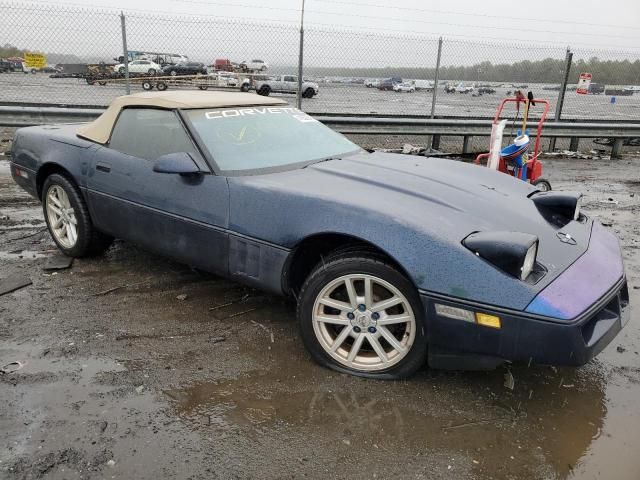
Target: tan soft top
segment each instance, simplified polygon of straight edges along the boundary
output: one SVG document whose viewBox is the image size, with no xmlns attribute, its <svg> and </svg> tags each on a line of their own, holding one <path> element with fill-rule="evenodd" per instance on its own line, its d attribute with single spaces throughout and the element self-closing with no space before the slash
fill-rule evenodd
<svg viewBox="0 0 640 480">
<path fill-rule="evenodd" d="M 241 106 L 266 105 L 280 105 L 288 103 L 281 99 L 261 96 L 253 93 L 229 92 L 183 91 L 165 91 L 163 92 L 146 92 L 118 97 L 114 99 L 105 112 L 92 122 L 78 128 L 76 134 L 81 137 L 99 143 L 104 144 L 108 142 L 114 123 L 122 109 L 131 106 L 144 106 L 169 109 L 218 108 Z"/>
</svg>

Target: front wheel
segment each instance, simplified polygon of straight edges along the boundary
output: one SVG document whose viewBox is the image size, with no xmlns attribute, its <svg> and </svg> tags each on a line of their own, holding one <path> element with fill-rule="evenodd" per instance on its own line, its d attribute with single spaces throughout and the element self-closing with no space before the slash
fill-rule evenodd
<svg viewBox="0 0 640 480">
<path fill-rule="evenodd" d="M 156 70 L 154 68 L 150 68 L 148 71 L 148 73 L 151 77 L 152 76 L 156 74 Z"/>
<path fill-rule="evenodd" d="M 370 378 L 395 379 L 408 377 L 424 365 L 426 360 L 426 346 L 423 309 L 416 290 L 412 283 L 393 266 L 370 251 L 339 253 L 319 263 L 308 277 L 300 292 L 297 315 L 304 344 L 316 361 L 322 365 L 341 372 Z"/>
<path fill-rule="evenodd" d="M 85 202 L 78 188 L 66 177 L 59 174 L 51 174 L 45 181 L 43 188 L 43 210 L 48 229 L 55 243 L 64 254 L 71 257 L 82 257 L 100 254 L 111 245 L 113 238 L 100 232 L 94 228 Z"/>
<path fill-rule="evenodd" d="M 167 90 L 168 85 L 164 82 L 158 82 L 156 85 L 157 90 L 159 91 L 163 91 Z"/>
</svg>

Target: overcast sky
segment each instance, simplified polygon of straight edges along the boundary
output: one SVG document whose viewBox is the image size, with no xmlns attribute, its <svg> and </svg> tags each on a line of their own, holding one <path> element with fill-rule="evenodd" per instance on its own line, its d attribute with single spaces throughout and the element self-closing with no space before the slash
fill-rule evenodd
<svg viewBox="0 0 640 480">
<path fill-rule="evenodd" d="M 581 1 L 541 0 L 530 2 L 487 0 L 426 1 L 412 0 L 306 0 L 306 21 L 310 24 L 318 24 L 361 29 L 379 29 L 448 36 L 454 38 L 484 38 L 508 41 L 517 40 L 577 46 L 640 50 L 640 0 Z M 105 6 L 127 10 L 136 9 L 152 12 L 165 12 L 297 22 L 302 0 L 71 0 L 67 2 L 59 0 L 39 0 L 43 3 L 50 3 Z"/>
<path fill-rule="evenodd" d="M 329 67 L 383 67 L 388 66 L 435 67 L 438 35 L 445 37 L 442 65 L 470 65 L 485 61 L 493 63 L 511 63 L 522 60 L 563 59 L 567 45 L 574 51 L 574 59 L 596 56 L 610 60 L 640 59 L 640 0 L 613 0 L 596 2 L 549 0 L 527 1 L 525 9 L 515 6 L 518 2 L 502 2 L 493 0 L 422 1 L 416 0 L 306 0 L 305 17 L 305 65 Z M 254 58 L 264 59 L 272 66 L 289 67 L 297 63 L 301 0 L 37 0 L 21 2 L 0 0 L 0 44 L 9 43 L 28 50 L 74 55 L 88 61 L 111 61 L 123 52 L 118 9 L 125 11 L 129 50 L 179 53 L 209 64 L 217 58 L 227 58 L 237 62 Z"/>
</svg>

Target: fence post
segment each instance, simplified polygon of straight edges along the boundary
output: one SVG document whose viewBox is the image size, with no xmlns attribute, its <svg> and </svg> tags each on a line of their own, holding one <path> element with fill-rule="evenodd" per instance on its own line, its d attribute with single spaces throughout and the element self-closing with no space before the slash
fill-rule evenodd
<svg viewBox="0 0 640 480">
<path fill-rule="evenodd" d="M 434 77 L 434 83 L 432 95 L 432 100 L 430 118 L 433 119 L 435 118 L 435 113 L 437 94 L 438 85 L 439 77 L 439 71 L 441 62 L 441 58 L 443 39 L 439 36 L 436 66 Z M 440 141 L 440 135 L 434 135 L 431 142 L 431 149 L 438 149 Z"/>
<path fill-rule="evenodd" d="M 301 19 L 300 23 L 299 48 L 298 71 L 298 84 L 296 102 L 296 106 L 300 111 L 302 108 L 302 95 L 303 73 L 303 59 L 304 37 L 304 14 L 305 0 L 302 0 Z"/>
<path fill-rule="evenodd" d="M 565 63 L 563 69 L 563 76 L 562 81 L 558 95 L 555 112 L 554 121 L 560 121 L 562 112 L 565 95 L 572 62 L 573 53 L 571 52 L 569 47 L 567 47 L 565 59 Z M 550 139 L 549 147 L 549 151 L 555 151 L 556 137 Z"/>
<path fill-rule="evenodd" d="M 130 93 L 130 83 L 128 63 L 129 58 L 128 56 L 128 52 L 126 34 L 125 14 L 121 10 L 120 20 L 121 19 L 122 40 L 123 48 L 123 60 L 125 72 L 125 91 L 128 96 Z"/>
</svg>

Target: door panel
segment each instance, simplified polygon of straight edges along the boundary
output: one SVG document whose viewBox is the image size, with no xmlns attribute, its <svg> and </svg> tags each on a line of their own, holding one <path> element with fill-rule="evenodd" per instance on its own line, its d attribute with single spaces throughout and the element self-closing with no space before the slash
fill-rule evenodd
<svg viewBox="0 0 640 480">
<path fill-rule="evenodd" d="M 208 174 L 191 177 L 153 172 L 153 162 L 128 155 L 103 146 L 96 153 L 88 173 L 88 196 L 90 211 L 96 227 L 118 238 L 125 239 L 162 254 L 209 271 L 224 274 L 228 273 L 228 187 L 226 178 Z"/>
</svg>

